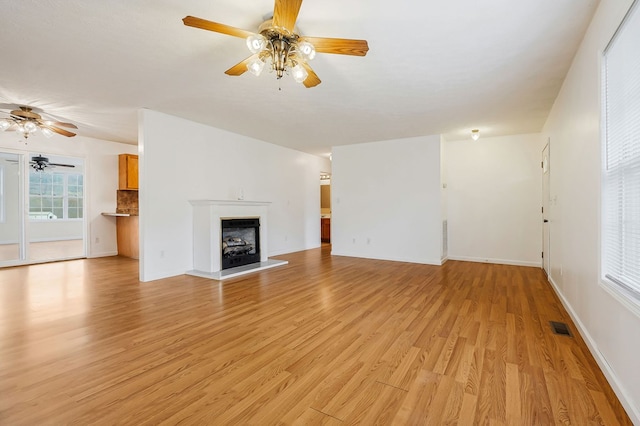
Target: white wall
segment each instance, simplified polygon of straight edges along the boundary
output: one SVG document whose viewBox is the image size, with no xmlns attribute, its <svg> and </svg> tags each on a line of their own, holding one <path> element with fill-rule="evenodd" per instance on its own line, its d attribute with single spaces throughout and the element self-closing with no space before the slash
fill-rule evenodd
<svg viewBox="0 0 640 426">
<path fill-rule="evenodd" d="M 16 153 L 25 154 L 59 155 L 84 159 L 85 171 L 86 213 L 88 246 L 88 257 L 108 256 L 117 254 L 117 248 L 115 218 L 102 216 L 101 212 L 115 211 L 116 203 L 116 193 L 118 185 L 118 160 L 117 155 L 121 153 L 137 153 L 137 146 L 89 138 L 78 135 L 72 138 L 55 135 L 49 139 L 39 134 L 30 136 L 27 144 L 13 132 L 0 132 L 0 150 Z"/>
<path fill-rule="evenodd" d="M 442 213 L 440 183 L 440 136 L 426 136 L 406 139 L 332 147 L 332 254 L 348 256 L 392 260 L 441 265 L 442 249 Z"/>
<path fill-rule="evenodd" d="M 33 242 L 56 241 L 65 240 L 82 239 L 84 232 L 83 220 L 51 220 L 49 221 L 30 221 L 29 226 L 29 241 Z"/>
<path fill-rule="evenodd" d="M 552 201 L 550 208 L 550 250 L 551 280 L 602 368 L 635 424 L 640 424 L 640 370 L 637 365 L 640 352 L 640 318 L 602 287 L 599 282 L 600 251 L 599 246 L 599 232 L 601 148 L 600 141 L 600 76 L 601 54 L 631 4 L 632 0 L 602 0 L 583 41 L 543 130 L 544 139 L 550 138 L 550 188 Z"/>
<path fill-rule="evenodd" d="M 532 266 L 540 266 L 542 245 L 541 186 L 541 169 L 540 164 L 542 147 L 540 134 L 528 134 L 489 138 L 480 138 L 477 142 L 470 139 L 446 142 L 445 166 L 447 173 L 449 248 L 448 259 Z"/>
<path fill-rule="evenodd" d="M 318 182 L 321 170 L 329 170 L 329 160 L 150 110 L 141 110 L 139 123 L 140 163 L 140 275 L 142 282 L 182 274 L 193 268 L 192 235 L 192 207 L 187 200 L 200 199 L 235 200 L 242 191 L 245 201 L 272 201 L 269 211 L 268 247 L 270 256 L 318 247 L 320 243 L 320 189 Z"/>
</svg>

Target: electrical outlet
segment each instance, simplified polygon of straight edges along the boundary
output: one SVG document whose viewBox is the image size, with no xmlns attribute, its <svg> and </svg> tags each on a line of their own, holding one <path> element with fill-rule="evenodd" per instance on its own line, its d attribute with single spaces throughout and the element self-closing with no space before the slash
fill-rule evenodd
<svg viewBox="0 0 640 426">
<path fill-rule="evenodd" d="M 354 244 L 356 243 L 356 239 L 354 237 L 352 240 L 353 245 Z"/>
<path fill-rule="evenodd" d="M 98 244 L 100 243 L 100 239 L 99 237 L 95 237 L 95 243 Z"/>
<path fill-rule="evenodd" d="M 366 241 L 367 245 L 370 245 L 371 241 L 371 238 L 368 237 Z"/>
<path fill-rule="evenodd" d="M 166 251 L 162 250 L 160 252 L 160 258 L 164 258 L 165 256 L 165 252 Z"/>
</svg>

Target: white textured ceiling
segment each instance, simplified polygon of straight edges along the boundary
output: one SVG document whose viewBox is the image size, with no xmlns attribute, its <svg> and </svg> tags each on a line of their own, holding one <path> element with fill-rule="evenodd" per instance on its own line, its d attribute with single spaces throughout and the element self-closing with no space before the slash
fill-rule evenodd
<svg viewBox="0 0 640 426">
<path fill-rule="evenodd" d="M 137 143 L 137 109 L 145 107 L 314 154 L 327 154 L 331 146 L 444 133 L 450 140 L 466 137 L 472 128 L 479 128 L 484 137 L 540 131 L 599 0 L 347 0 L 304 0 L 296 25 L 302 35 L 366 39 L 371 47 L 366 57 L 319 54 L 311 64 L 323 83 L 309 90 L 285 76 L 279 83 L 273 75 L 229 77 L 223 71 L 250 55 L 242 39 L 184 26 L 181 18 L 191 15 L 253 31 L 273 9 L 273 0 L 113 0 L 9 0 L 2 2 L 0 56 L 0 103 L 32 105 L 77 124 L 81 135 L 129 143 Z"/>
</svg>

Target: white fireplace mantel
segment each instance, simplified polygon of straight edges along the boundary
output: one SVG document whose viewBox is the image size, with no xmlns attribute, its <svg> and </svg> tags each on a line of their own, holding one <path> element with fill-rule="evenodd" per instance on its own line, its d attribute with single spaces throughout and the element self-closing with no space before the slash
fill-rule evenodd
<svg viewBox="0 0 640 426">
<path fill-rule="evenodd" d="M 272 202 L 236 200 L 189 200 L 193 208 L 193 249 L 194 269 L 186 273 L 188 274 L 215 279 L 222 279 L 284 264 L 288 262 L 268 259 L 268 207 Z M 258 217 L 260 221 L 260 263 L 225 270 L 221 271 L 221 220 L 231 218 L 250 218 Z"/>
</svg>

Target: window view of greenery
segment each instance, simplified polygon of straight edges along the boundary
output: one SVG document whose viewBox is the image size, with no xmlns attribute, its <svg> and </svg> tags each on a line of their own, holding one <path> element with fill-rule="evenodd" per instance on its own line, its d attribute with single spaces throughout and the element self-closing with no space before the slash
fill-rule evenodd
<svg viewBox="0 0 640 426">
<path fill-rule="evenodd" d="M 30 171 L 29 188 L 29 216 L 31 220 L 74 219 L 81 219 L 83 216 L 83 176 L 79 174 L 52 172 L 40 172 L 33 170 Z"/>
</svg>

